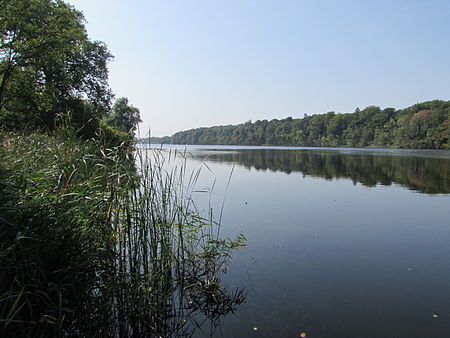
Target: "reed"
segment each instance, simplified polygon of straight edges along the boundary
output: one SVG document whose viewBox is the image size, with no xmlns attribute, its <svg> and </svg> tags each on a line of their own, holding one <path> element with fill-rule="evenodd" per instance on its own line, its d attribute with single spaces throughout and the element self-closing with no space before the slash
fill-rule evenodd
<svg viewBox="0 0 450 338">
<path fill-rule="evenodd" d="M 37 134 L 28 136 L 12 134 L 1 134 L 3 160 L 0 170 L 0 233 L 0 261 L 2 272 L 0 279 L 0 335 L 5 336 L 79 336 L 116 337 L 191 336 L 195 328 L 206 322 L 216 325 L 222 315 L 234 311 L 245 299 L 243 290 L 222 285 L 220 277 L 231 257 L 231 252 L 245 243 L 243 235 L 233 239 L 220 237 L 220 225 L 211 212 L 201 216 L 196 207 L 192 195 L 201 170 L 189 172 L 186 165 L 187 153 L 139 148 L 133 150 L 127 145 L 107 148 L 103 142 L 93 140 L 82 142 L 74 137 L 75 131 L 66 128 L 52 137 Z"/>
</svg>

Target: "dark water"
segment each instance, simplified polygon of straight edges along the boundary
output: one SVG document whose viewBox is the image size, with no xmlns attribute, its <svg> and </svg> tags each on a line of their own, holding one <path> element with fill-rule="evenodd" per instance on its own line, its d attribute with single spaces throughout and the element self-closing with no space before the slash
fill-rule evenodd
<svg viewBox="0 0 450 338">
<path fill-rule="evenodd" d="M 202 159 L 208 167 L 199 183 L 200 187 L 216 186 L 212 195 L 213 205 L 218 211 L 224 197 L 223 235 L 231 235 L 241 232 L 248 238 L 247 248 L 235 253 L 224 281 L 247 288 L 247 300 L 234 315 L 229 315 L 222 320 L 221 332 L 217 331 L 216 336 L 231 337 L 299 337 L 302 332 L 311 337 L 450 337 L 450 151 L 414 151 L 335 149 L 292 149 L 221 147 L 193 147 L 188 149 L 196 159 L 189 162 L 194 167 Z M 206 201 L 204 195 L 197 194 L 200 205 Z M 197 337 L 206 336 L 206 332 L 199 332 Z M 232 180 L 227 184 L 231 170 Z"/>
</svg>

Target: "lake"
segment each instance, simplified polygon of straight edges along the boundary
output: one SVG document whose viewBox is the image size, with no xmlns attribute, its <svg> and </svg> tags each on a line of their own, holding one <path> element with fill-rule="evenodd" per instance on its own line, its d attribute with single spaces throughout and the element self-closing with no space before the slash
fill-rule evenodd
<svg viewBox="0 0 450 338">
<path fill-rule="evenodd" d="M 201 189 L 214 188 L 210 194 L 194 193 L 200 208 L 205 210 L 210 202 L 216 214 L 220 214 L 223 204 L 222 235 L 230 237 L 242 232 L 247 239 L 247 247 L 235 252 L 224 281 L 232 286 L 245 287 L 247 300 L 236 312 L 223 318 L 221 327 L 214 334 L 218 337 L 299 337 L 302 332 L 308 337 L 450 337 L 450 151 L 410 150 L 197 146 L 187 146 L 189 168 L 205 166 L 197 185 Z M 198 337 L 207 336 L 208 328 L 203 332 L 196 332 Z"/>
</svg>

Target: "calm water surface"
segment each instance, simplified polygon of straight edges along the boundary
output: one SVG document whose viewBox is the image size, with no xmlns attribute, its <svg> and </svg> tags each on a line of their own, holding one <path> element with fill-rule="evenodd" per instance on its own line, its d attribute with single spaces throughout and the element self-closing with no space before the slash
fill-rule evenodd
<svg viewBox="0 0 450 338">
<path fill-rule="evenodd" d="M 210 147 L 192 146 L 187 149 L 192 155 L 189 165 L 196 168 L 202 160 L 211 171 L 205 169 L 198 184 L 199 188 L 215 186 L 211 197 L 217 214 L 224 200 L 223 236 L 232 236 L 242 231 L 248 240 L 246 248 L 235 253 L 224 281 L 247 289 L 247 301 L 235 313 L 224 318 L 217 337 L 299 337 L 302 331 L 309 337 L 450 337 L 450 151 L 367 150 L 355 149 L 308 149 L 244 147 Z M 200 205 L 206 205 L 208 197 L 199 193 L 196 197 Z M 205 336 L 207 332 L 198 332 L 198 337 Z M 231 182 L 227 184 L 231 172 Z"/>
</svg>

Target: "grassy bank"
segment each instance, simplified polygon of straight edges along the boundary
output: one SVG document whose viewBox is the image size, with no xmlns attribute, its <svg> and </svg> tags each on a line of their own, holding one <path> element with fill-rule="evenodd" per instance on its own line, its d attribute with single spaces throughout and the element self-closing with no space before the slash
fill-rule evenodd
<svg viewBox="0 0 450 338">
<path fill-rule="evenodd" d="M 220 281 L 220 273 L 226 265 L 233 249 L 243 244 L 242 236 L 234 240 L 220 238 L 217 224 L 211 215 L 203 217 L 197 213 L 191 195 L 198 173 L 186 173 L 182 154 L 165 154 L 160 150 L 146 150 L 131 151 L 129 144 L 107 147 L 104 142 L 96 140 L 79 141 L 67 127 L 51 136 L 41 134 L 23 135 L 12 133 L 1 133 L 0 194 L 0 291 L 0 336 L 95 336 L 100 337 L 149 336 L 189 336 L 201 318 L 208 319 L 214 324 L 222 314 L 232 311 L 244 300 L 242 290 L 225 288 Z"/>
</svg>

